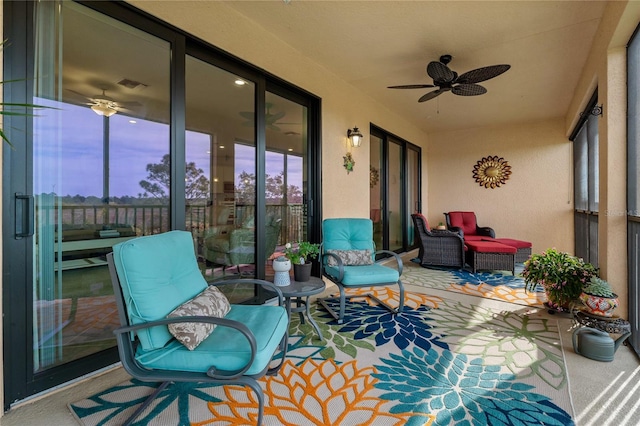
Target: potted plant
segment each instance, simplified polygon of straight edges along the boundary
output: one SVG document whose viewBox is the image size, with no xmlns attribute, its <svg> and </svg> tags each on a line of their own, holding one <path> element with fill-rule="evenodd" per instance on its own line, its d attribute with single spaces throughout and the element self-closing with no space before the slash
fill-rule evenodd
<svg viewBox="0 0 640 426">
<path fill-rule="evenodd" d="M 439 222 L 439 223 L 436 228 L 438 230 L 446 230 L 446 226 L 442 223 L 444 222 Z"/>
<path fill-rule="evenodd" d="M 310 260 L 318 257 L 320 245 L 306 241 L 299 241 L 295 246 L 290 243 L 285 244 L 285 256 L 290 260 L 293 265 L 295 281 L 309 281 L 311 270 L 311 264 Z"/>
<path fill-rule="evenodd" d="M 544 290 L 547 297 L 547 306 L 552 309 L 560 311 L 569 311 L 571 304 L 577 300 L 586 284 L 592 277 L 597 275 L 597 269 L 591 264 L 580 258 L 552 248 L 547 250 L 543 253 L 533 255 L 526 261 L 522 275 L 525 281 L 525 290 L 534 292 L 539 284 Z"/>
<path fill-rule="evenodd" d="M 619 304 L 617 294 L 614 293 L 609 283 L 601 278 L 596 276 L 593 276 L 583 289 L 580 298 L 581 301 L 589 313 L 606 317 L 611 317 L 615 309 Z"/>
</svg>

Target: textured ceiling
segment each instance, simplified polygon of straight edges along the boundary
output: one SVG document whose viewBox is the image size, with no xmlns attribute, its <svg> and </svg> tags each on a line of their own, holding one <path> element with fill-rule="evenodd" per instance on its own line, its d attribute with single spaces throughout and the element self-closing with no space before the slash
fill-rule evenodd
<svg viewBox="0 0 640 426">
<path fill-rule="evenodd" d="M 227 1 L 227 5 L 273 34 L 320 65 L 428 132 L 564 118 L 585 62 L 606 3 L 596 1 L 334 1 L 292 0 L 288 3 L 277 1 Z M 461 74 L 472 69 L 495 64 L 511 64 L 511 69 L 504 74 L 481 84 L 489 91 L 482 96 L 464 97 L 446 93 L 423 104 L 416 101 L 431 89 L 395 90 L 385 88 L 391 85 L 416 84 L 431 84 L 432 80 L 426 73 L 427 63 L 438 59 L 443 53 L 452 55 L 451 69 Z"/>
</svg>

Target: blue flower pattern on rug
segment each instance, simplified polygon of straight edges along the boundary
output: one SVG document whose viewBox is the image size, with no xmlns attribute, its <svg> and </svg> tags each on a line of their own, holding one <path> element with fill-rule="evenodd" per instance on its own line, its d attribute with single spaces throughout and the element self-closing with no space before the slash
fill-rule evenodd
<svg viewBox="0 0 640 426">
<path fill-rule="evenodd" d="M 574 424 L 569 414 L 551 402 L 548 397 L 532 392 L 533 386 L 517 382 L 515 375 L 502 373 L 499 366 L 484 366 L 481 359 L 468 359 L 466 355 L 457 355 L 445 350 L 441 354 L 432 349 L 425 351 L 415 347 L 413 351 L 403 350 L 401 355 L 390 354 L 391 359 L 382 359 L 383 365 L 375 365 L 379 372 L 372 375 L 380 380 L 375 386 L 388 392 L 381 395 L 383 399 L 395 400 L 401 402 L 392 408 L 393 413 L 411 412 L 428 414 L 436 413 L 436 425 L 519 425 L 536 424 L 565 426 Z M 416 424 L 424 421 L 422 415 L 413 419 Z"/>
<path fill-rule="evenodd" d="M 392 313 L 383 307 L 376 305 L 372 306 L 364 302 L 352 302 L 346 305 L 344 320 L 338 331 L 342 333 L 353 333 L 353 337 L 358 340 L 371 338 L 373 335 L 376 346 L 381 346 L 392 341 L 399 349 L 405 349 L 412 343 L 421 348 L 428 350 L 433 342 L 434 343 L 444 348 L 448 348 L 446 343 L 438 341 L 434 342 L 433 335 L 430 330 L 431 326 L 425 321 L 425 315 L 430 309 L 424 306 L 415 309 L 405 308 L 403 312 L 399 314 Z M 328 300 L 327 304 L 337 311 L 338 309 L 338 302 Z M 324 318 L 332 318 L 330 314 L 323 313 Z M 328 324 L 333 325 L 338 323 L 334 320 Z"/>
</svg>

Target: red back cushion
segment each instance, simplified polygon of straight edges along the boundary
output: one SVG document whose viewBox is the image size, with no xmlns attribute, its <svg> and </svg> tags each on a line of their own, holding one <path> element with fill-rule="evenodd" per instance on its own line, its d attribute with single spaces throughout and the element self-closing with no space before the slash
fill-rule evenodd
<svg viewBox="0 0 640 426">
<path fill-rule="evenodd" d="M 423 221 L 424 225 L 426 231 L 430 231 L 430 227 L 429 227 L 427 219 L 422 214 L 418 213 L 415 214 Z"/>
<path fill-rule="evenodd" d="M 449 217 L 449 221 L 451 226 L 461 228 L 463 231 L 465 236 L 470 235 L 476 235 L 476 217 L 474 212 L 469 212 L 455 211 L 448 213 Z"/>
</svg>

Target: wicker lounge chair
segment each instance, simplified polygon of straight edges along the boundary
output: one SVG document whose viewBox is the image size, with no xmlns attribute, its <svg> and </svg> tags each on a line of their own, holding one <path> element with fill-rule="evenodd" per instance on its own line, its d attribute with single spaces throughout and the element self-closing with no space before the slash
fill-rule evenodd
<svg viewBox="0 0 640 426">
<path fill-rule="evenodd" d="M 421 214 L 412 214 L 412 219 L 419 238 L 419 258 L 422 266 L 438 266 L 463 268 L 465 264 L 465 258 L 464 241 L 460 233 L 447 230 L 430 230 L 426 218 Z"/>
</svg>

